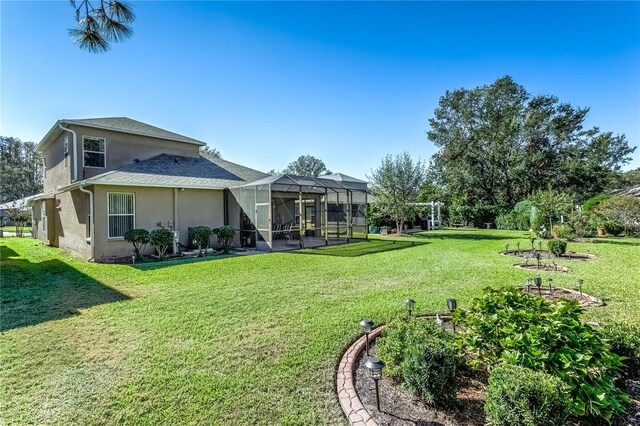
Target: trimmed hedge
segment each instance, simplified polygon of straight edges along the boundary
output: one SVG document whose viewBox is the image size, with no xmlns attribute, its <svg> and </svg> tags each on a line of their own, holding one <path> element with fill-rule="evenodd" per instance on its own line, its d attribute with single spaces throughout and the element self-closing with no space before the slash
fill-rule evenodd
<svg viewBox="0 0 640 426">
<path fill-rule="evenodd" d="M 173 233 L 166 229 L 157 229 L 150 232 L 150 242 L 155 248 L 157 252 L 160 259 L 164 258 L 165 255 L 168 249 L 173 243 Z"/>
<path fill-rule="evenodd" d="M 489 379 L 486 401 L 484 407 L 488 423 L 494 426 L 510 426 L 514 425 L 529 426 L 558 426 L 565 425 L 570 414 L 568 391 L 568 387 L 559 379 L 543 372 L 538 372 L 517 365 L 499 364 L 492 369 Z"/>
<path fill-rule="evenodd" d="M 411 393 L 423 399 L 428 403 L 438 406 L 451 406 L 455 400 L 457 388 L 456 372 L 458 361 L 452 336 L 432 321 L 420 319 L 405 318 L 391 322 L 385 329 L 376 346 L 376 354 L 386 362 L 388 374 L 404 384 Z"/>
<path fill-rule="evenodd" d="M 551 240 L 550 239 L 547 243 L 548 250 L 556 256 L 560 256 L 566 252 L 567 242 L 563 240 L 555 239 Z"/>
</svg>

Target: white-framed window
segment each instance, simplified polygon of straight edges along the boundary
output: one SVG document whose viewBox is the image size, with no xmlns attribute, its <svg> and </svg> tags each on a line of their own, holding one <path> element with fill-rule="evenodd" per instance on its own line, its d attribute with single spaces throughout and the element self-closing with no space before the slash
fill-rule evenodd
<svg viewBox="0 0 640 426">
<path fill-rule="evenodd" d="M 83 161 L 84 167 L 93 168 L 106 168 L 106 140 L 103 138 L 88 136 L 83 136 Z"/>
<path fill-rule="evenodd" d="M 64 160 L 64 167 L 67 168 L 68 168 L 69 164 L 69 141 L 68 137 L 66 138 L 65 139 L 63 144 Z"/>
<path fill-rule="evenodd" d="M 129 193 L 111 192 L 107 194 L 108 198 L 107 202 L 108 224 L 108 238 L 115 239 L 122 239 L 127 231 L 135 228 L 135 193 Z"/>
</svg>

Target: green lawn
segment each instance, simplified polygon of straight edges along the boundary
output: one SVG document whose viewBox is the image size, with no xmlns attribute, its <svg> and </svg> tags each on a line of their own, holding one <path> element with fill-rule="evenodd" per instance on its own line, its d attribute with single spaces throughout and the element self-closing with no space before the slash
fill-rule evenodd
<svg viewBox="0 0 640 426">
<path fill-rule="evenodd" d="M 424 233 L 416 237 L 392 238 L 298 252 L 136 265 L 110 265 L 86 263 L 31 239 L 4 238 L 0 242 L 2 259 L 0 357 L 0 402 L 5 424 L 344 424 L 334 391 L 333 372 L 341 352 L 359 333 L 358 321 L 369 316 L 378 324 L 404 311 L 403 299 L 416 298 L 418 312 L 443 311 L 446 297 L 456 297 L 462 307 L 485 286 L 522 283 L 528 272 L 512 268 L 515 259 L 497 254 L 508 241 L 513 247 L 518 237 L 525 247 L 524 232 L 452 230 Z M 597 243 L 570 243 L 569 250 L 594 253 L 599 259 L 586 262 L 570 262 L 571 274 L 542 273 L 553 277 L 558 285 L 572 287 L 577 277 L 585 279 L 584 290 L 605 300 L 608 306 L 587 311 L 584 319 L 640 322 L 640 240 L 616 238 Z"/>
<path fill-rule="evenodd" d="M 14 226 L 5 226 L 2 228 L 4 232 L 10 232 L 15 233 L 16 231 L 16 227 Z M 31 227 L 27 226 L 22 228 L 23 229 L 23 233 L 30 233 L 31 231 Z"/>
</svg>

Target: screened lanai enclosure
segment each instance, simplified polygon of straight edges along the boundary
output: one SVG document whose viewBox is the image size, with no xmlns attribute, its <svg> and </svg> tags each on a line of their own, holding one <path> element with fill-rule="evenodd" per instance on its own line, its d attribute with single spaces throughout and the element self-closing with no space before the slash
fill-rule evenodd
<svg viewBox="0 0 640 426">
<path fill-rule="evenodd" d="M 232 195 L 240 207 L 240 241 L 243 246 L 266 250 L 279 251 L 303 247 L 314 247 L 342 243 L 367 238 L 366 208 L 367 204 L 367 183 L 341 174 L 329 175 L 317 178 L 303 177 L 285 174 L 271 176 L 230 189 Z"/>
</svg>

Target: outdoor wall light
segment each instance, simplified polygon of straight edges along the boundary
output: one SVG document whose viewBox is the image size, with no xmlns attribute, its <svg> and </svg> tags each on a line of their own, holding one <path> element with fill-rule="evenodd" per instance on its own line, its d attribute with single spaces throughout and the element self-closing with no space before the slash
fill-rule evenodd
<svg viewBox="0 0 640 426">
<path fill-rule="evenodd" d="M 410 316 L 411 316 L 414 309 L 415 303 L 416 303 L 415 300 L 411 299 L 406 299 L 405 302 L 409 317 Z"/>
<path fill-rule="evenodd" d="M 360 325 L 365 335 L 366 343 L 366 355 L 369 356 L 369 340 L 368 336 L 371 332 L 375 323 L 372 320 L 368 319 L 363 319 L 360 323 Z"/>
<path fill-rule="evenodd" d="M 371 357 L 366 361 L 365 366 L 369 371 L 372 379 L 374 380 L 375 384 L 376 402 L 378 411 L 381 411 L 380 408 L 379 385 L 378 382 L 382 375 L 382 371 L 386 364 L 381 360 L 375 357 Z"/>
</svg>

